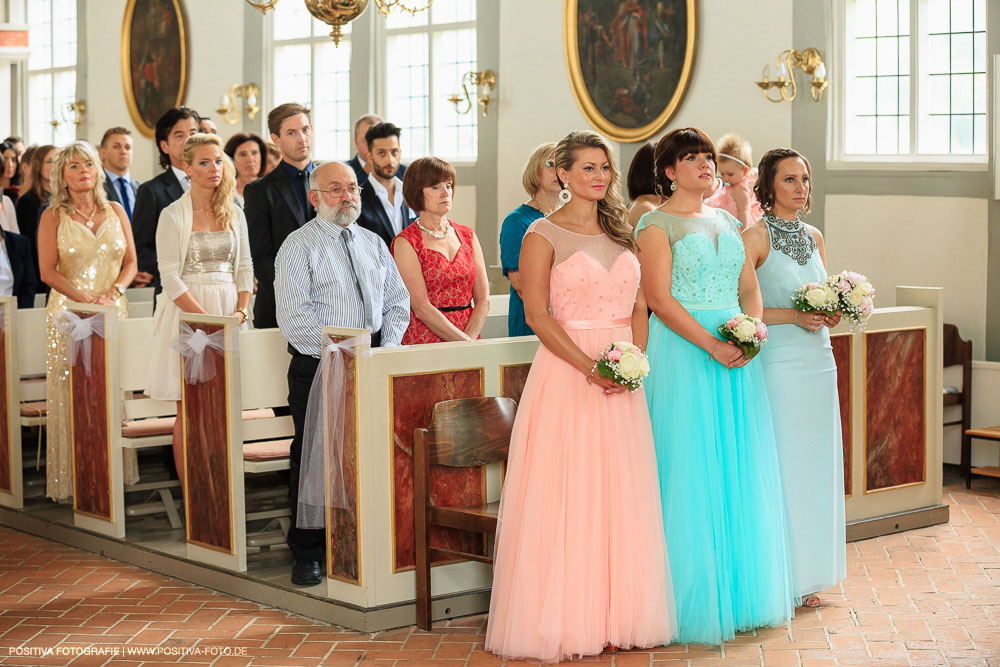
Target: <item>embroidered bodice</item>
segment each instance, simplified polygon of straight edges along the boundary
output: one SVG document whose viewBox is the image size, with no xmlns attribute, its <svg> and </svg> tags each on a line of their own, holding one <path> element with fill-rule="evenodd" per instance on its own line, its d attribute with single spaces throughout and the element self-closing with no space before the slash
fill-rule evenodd
<svg viewBox="0 0 1000 667">
<path fill-rule="evenodd" d="M 210 273 L 217 272 L 232 273 L 236 250 L 236 235 L 231 229 L 221 231 L 192 231 L 182 274 Z"/>
<path fill-rule="evenodd" d="M 738 230 L 739 221 L 726 211 L 715 209 L 716 215 L 710 218 L 689 218 L 676 216 L 656 210 L 644 214 L 635 228 L 637 233 L 648 226 L 657 226 L 668 234 L 672 255 L 672 294 L 677 300 L 704 303 L 737 301 L 739 278 L 745 259 L 744 245 Z"/>
<path fill-rule="evenodd" d="M 786 255 L 796 261 L 801 266 L 805 266 L 817 245 L 812 235 L 801 220 L 790 221 L 779 218 L 771 214 L 764 214 L 763 220 L 767 226 L 771 242 L 771 248 Z"/>
</svg>

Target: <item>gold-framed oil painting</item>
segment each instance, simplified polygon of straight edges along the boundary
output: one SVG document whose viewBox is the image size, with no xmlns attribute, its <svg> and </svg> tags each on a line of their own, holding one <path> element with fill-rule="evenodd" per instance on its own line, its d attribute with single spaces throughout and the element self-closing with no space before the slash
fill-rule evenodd
<svg viewBox="0 0 1000 667">
<path fill-rule="evenodd" d="M 133 122 L 142 135 L 153 138 L 156 120 L 168 109 L 182 104 L 186 84 L 187 50 L 184 17 L 179 0 L 126 0 L 121 39 L 121 59 L 122 79 L 126 102 Z"/>
<path fill-rule="evenodd" d="M 600 132 L 610 139 L 623 142 L 642 142 L 662 130 L 679 107 L 691 78 L 696 48 L 696 0 L 564 0 L 564 48 L 571 85 L 576 99 L 587 120 Z"/>
</svg>

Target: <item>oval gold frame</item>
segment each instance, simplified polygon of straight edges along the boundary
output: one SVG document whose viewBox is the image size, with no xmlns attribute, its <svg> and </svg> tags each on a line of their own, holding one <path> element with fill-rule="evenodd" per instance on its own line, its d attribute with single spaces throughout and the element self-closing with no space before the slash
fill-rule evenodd
<svg viewBox="0 0 1000 667">
<path fill-rule="evenodd" d="M 130 65 L 131 26 L 137 0 L 127 0 L 124 14 L 121 37 L 121 72 L 126 104 L 133 122 L 140 133 L 147 138 L 155 138 L 155 127 L 147 124 L 138 110 L 135 94 L 132 88 L 132 81 Z M 173 106 L 180 106 L 185 94 L 187 80 L 186 73 L 187 66 L 186 35 L 183 14 L 179 0 L 171 0 L 177 19 L 177 26 L 180 48 L 180 80 L 176 98 Z"/>
<path fill-rule="evenodd" d="M 678 84 L 668 104 L 652 122 L 637 128 L 627 128 L 616 125 L 604 116 L 596 106 L 584 81 L 579 58 L 577 17 L 578 11 L 578 0 L 564 0 L 564 46 L 566 62 L 572 89 L 577 103 L 587 120 L 600 132 L 612 140 L 622 142 L 637 142 L 644 141 L 658 132 L 666 125 L 681 103 L 688 87 L 693 69 L 696 40 L 696 0 L 686 0 L 687 16 L 685 58 Z"/>
</svg>

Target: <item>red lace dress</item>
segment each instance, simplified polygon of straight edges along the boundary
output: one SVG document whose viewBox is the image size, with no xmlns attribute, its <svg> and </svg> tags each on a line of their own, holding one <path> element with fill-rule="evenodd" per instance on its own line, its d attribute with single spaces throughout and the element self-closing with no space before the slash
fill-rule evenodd
<svg viewBox="0 0 1000 667">
<path fill-rule="evenodd" d="M 473 246 L 473 230 L 469 227 L 449 221 L 462 243 L 453 260 L 449 261 L 443 253 L 425 247 L 423 235 L 417 224 L 408 225 L 393 241 L 391 248 L 394 254 L 395 239 L 404 238 L 414 248 L 419 260 L 430 303 L 442 311 L 446 318 L 460 330 L 465 330 L 472 313 L 471 305 L 475 278 L 475 268 Z M 401 341 L 402 345 L 444 342 L 418 319 L 411 308 L 410 321 Z"/>
</svg>

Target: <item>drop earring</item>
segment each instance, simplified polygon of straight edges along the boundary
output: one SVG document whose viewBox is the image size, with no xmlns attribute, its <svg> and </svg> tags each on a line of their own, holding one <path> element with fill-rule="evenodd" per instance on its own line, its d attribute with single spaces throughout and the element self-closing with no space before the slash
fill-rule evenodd
<svg viewBox="0 0 1000 667">
<path fill-rule="evenodd" d="M 564 205 L 569 203 L 572 198 L 572 194 L 567 185 L 563 183 L 563 186 L 559 193 L 558 198 L 560 202 Z"/>
<path fill-rule="evenodd" d="M 677 186 L 675 182 L 672 181 L 670 185 L 670 189 L 672 192 L 677 190 Z"/>
</svg>

